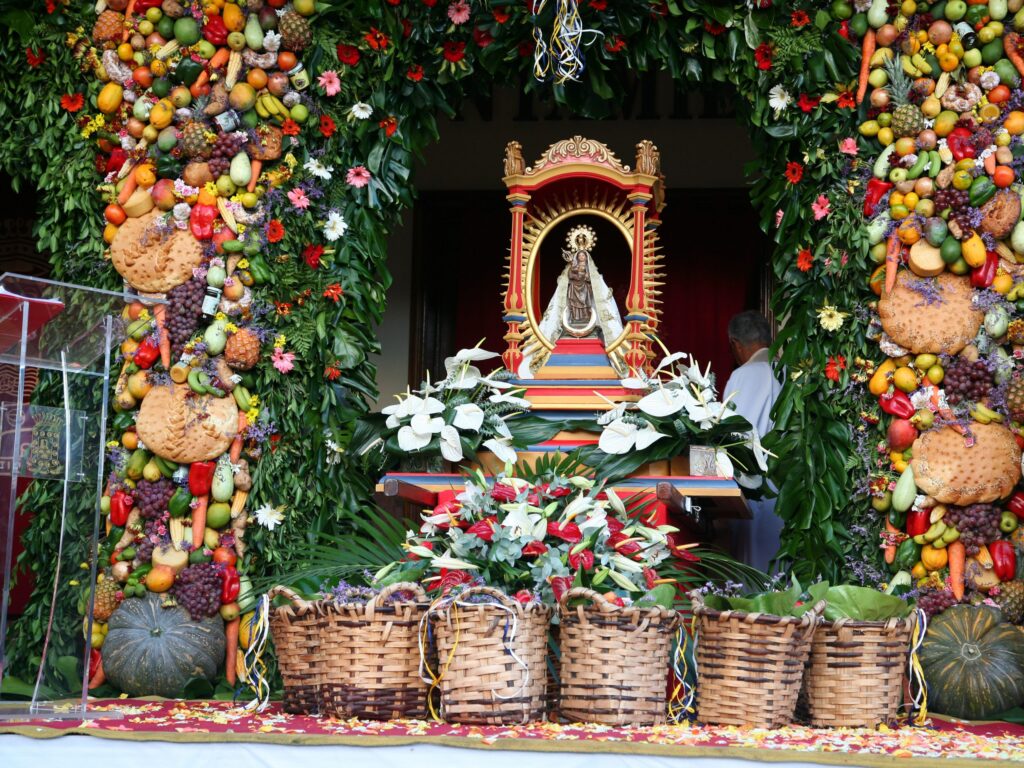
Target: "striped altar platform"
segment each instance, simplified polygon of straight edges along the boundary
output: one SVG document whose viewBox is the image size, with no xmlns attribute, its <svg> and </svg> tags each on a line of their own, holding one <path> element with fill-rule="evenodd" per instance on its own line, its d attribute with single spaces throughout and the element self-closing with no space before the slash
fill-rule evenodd
<svg viewBox="0 0 1024 768">
<path fill-rule="evenodd" d="M 635 391 L 622 387 L 619 378 L 610 362 L 602 341 L 598 339 L 584 339 L 560 338 L 549 358 L 532 379 L 514 379 L 512 384 L 527 388 L 524 397 L 532 403 L 535 411 L 554 410 L 608 410 L 610 406 L 607 400 L 617 401 L 636 401 L 640 397 Z"/>
</svg>

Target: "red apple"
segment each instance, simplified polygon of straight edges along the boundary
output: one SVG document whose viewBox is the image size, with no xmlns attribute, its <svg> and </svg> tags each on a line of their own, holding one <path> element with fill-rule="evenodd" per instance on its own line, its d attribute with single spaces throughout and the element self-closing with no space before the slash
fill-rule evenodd
<svg viewBox="0 0 1024 768">
<path fill-rule="evenodd" d="M 174 190 L 174 181 L 164 178 L 158 179 L 150 190 L 150 194 L 157 208 L 163 211 L 168 211 L 172 209 L 176 203 L 176 198 Z"/>
<path fill-rule="evenodd" d="M 227 241 L 236 239 L 235 234 L 225 225 L 215 232 L 212 238 L 212 242 L 215 244 L 217 253 L 222 253 L 223 251 L 222 244 Z"/>
<path fill-rule="evenodd" d="M 911 447 L 918 435 L 918 431 L 910 421 L 906 419 L 896 419 L 888 426 L 887 436 L 888 446 L 891 451 L 903 451 Z"/>
</svg>

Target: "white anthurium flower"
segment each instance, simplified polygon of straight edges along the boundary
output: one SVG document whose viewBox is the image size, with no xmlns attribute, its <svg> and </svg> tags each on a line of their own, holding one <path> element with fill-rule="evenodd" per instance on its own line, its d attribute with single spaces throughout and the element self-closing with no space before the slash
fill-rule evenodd
<svg viewBox="0 0 1024 768">
<path fill-rule="evenodd" d="M 463 452 L 459 434 L 456 428 L 450 425 L 441 426 L 440 433 L 440 448 L 443 458 L 448 461 L 457 462 L 463 460 Z"/>
<path fill-rule="evenodd" d="M 495 371 L 483 378 L 482 382 L 492 389 L 496 394 L 503 390 L 511 389 L 514 385 L 507 381 L 491 378 L 500 371 Z"/>
<path fill-rule="evenodd" d="M 474 348 L 460 350 L 452 359 L 460 363 L 469 362 L 477 362 L 496 358 L 500 356 L 498 353 L 487 351 L 475 346 Z"/>
<path fill-rule="evenodd" d="M 627 377 L 627 378 L 620 380 L 620 385 L 625 388 L 641 390 L 649 389 L 651 385 L 648 381 L 642 378 L 634 377 Z"/>
<path fill-rule="evenodd" d="M 607 425 L 602 432 L 598 443 L 600 450 L 607 454 L 613 455 L 624 454 L 635 448 L 639 450 L 643 450 L 665 435 L 656 431 L 649 422 L 642 429 L 635 424 L 626 422 L 620 419 Z"/>
<path fill-rule="evenodd" d="M 688 353 L 682 352 L 676 352 L 666 356 L 666 357 L 662 359 L 655 370 L 657 372 L 665 369 L 678 360 L 688 358 Z"/>
<path fill-rule="evenodd" d="M 513 405 L 520 408 L 529 409 L 532 405 L 530 401 L 526 399 L 505 393 L 496 393 L 489 396 L 489 402 L 497 404 L 505 403 Z"/>
<path fill-rule="evenodd" d="M 406 549 L 411 553 L 415 554 L 422 558 L 431 559 L 434 557 L 434 553 L 429 549 L 425 547 L 417 545 L 411 545 Z"/>
<path fill-rule="evenodd" d="M 723 449 L 718 449 L 716 452 L 716 465 L 721 477 L 732 478 L 734 475 L 734 469 L 733 464 L 727 452 Z"/>
<path fill-rule="evenodd" d="M 456 416 L 453 421 L 453 426 L 459 429 L 474 431 L 479 431 L 482 425 L 484 418 L 484 412 L 480 407 L 473 403 L 465 403 L 455 407 Z"/>
<path fill-rule="evenodd" d="M 716 401 L 706 401 L 702 403 L 696 401 L 692 407 L 687 406 L 688 415 L 691 420 L 699 424 L 701 429 L 708 429 L 721 420 L 726 410 L 724 404 Z"/>
<path fill-rule="evenodd" d="M 518 456 L 515 450 L 511 445 L 511 438 L 506 438 L 502 437 L 489 439 L 483 443 L 483 447 L 490 451 L 500 460 L 506 463 L 514 464 L 517 460 Z"/>
<path fill-rule="evenodd" d="M 564 509 L 561 520 L 563 523 L 571 521 L 577 516 L 592 508 L 594 504 L 593 499 L 581 495 L 574 498 Z"/>
<path fill-rule="evenodd" d="M 590 511 L 587 515 L 588 516 L 577 524 L 581 532 L 585 537 L 593 532 L 597 532 L 604 529 L 606 525 L 606 511 L 602 508 L 598 507 Z"/>
<path fill-rule="evenodd" d="M 713 398 L 713 378 L 711 372 L 710 361 L 706 369 L 703 373 L 696 361 L 691 358 L 691 363 L 685 373 L 686 378 L 692 383 L 704 389 L 711 389 Z"/>
<path fill-rule="evenodd" d="M 445 425 L 443 419 L 439 417 L 432 417 L 424 413 L 419 413 L 413 416 L 408 426 L 403 426 L 398 432 L 397 436 L 400 448 L 404 451 L 416 451 L 426 446 L 431 440 L 433 435 L 439 433 Z"/>
<path fill-rule="evenodd" d="M 610 561 L 615 567 L 624 572 L 633 573 L 642 573 L 643 566 L 635 561 L 620 554 L 616 553 L 610 557 Z"/>
<path fill-rule="evenodd" d="M 636 403 L 637 408 L 646 414 L 656 417 L 666 417 L 674 415 L 684 408 L 688 409 L 699 403 L 686 388 L 666 387 L 659 387 Z"/>
<path fill-rule="evenodd" d="M 385 407 L 381 410 L 383 414 L 396 417 L 400 419 L 422 414 L 431 415 L 442 413 L 445 409 L 444 403 L 432 397 L 421 398 L 417 395 L 410 394 L 397 404 Z"/>
<path fill-rule="evenodd" d="M 507 425 L 501 418 L 493 422 L 493 428 L 495 433 L 501 438 L 509 441 L 512 439 L 512 435 Z"/>
<path fill-rule="evenodd" d="M 624 503 L 615 491 L 611 487 L 606 487 L 604 491 L 607 497 L 609 505 L 616 514 L 622 515 L 626 515 L 626 509 Z"/>
<path fill-rule="evenodd" d="M 455 362 L 453 358 L 447 358 L 445 362 L 446 369 L 448 376 L 451 380 L 446 384 L 447 388 L 452 389 L 473 389 L 484 382 L 484 378 L 477 367 L 462 363 Z"/>
<path fill-rule="evenodd" d="M 602 413 L 597 419 L 597 423 L 602 426 L 606 426 L 614 421 L 621 419 L 625 415 L 627 408 L 627 403 L 614 404 L 612 408 Z"/>
<path fill-rule="evenodd" d="M 774 455 L 763 448 L 756 428 L 752 428 L 749 434 L 749 443 L 758 465 L 759 469 L 763 472 L 767 472 L 768 468 L 767 463 L 767 457 Z"/>
<path fill-rule="evenodd" d="M 736 477 L 737 483 L 747 489 L 754 490 L 760 488 L 763 484 L 763 477 L 760 475 L 749 475 L 741 472 Z"/>
</svg>

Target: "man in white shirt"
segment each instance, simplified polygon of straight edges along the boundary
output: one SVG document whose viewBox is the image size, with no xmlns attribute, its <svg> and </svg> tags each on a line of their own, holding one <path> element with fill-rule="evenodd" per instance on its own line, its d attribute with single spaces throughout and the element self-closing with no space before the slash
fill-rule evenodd
<svg viewBox="0 0 1024 768">
<path fill-rule="evenodd" d="M 774 427 L 769 413 L 782 387 L 773 373 L 768 348 L 771 343 L 771 326 L 759 312 L 747 311 L 734 316 L 728 324 L 728 335 L 730 347 L 739 366 L 731 375 L 722 393 L 723 397 L 731 396 L 738 413 L 746 418 L 762 437 Z M 774 500 L 748 501 L 753 517 L 751 521 L 735 521 L 733 528 L 733 548 L 736 558 L 767 572 L 771 560 L 778 552 L 782 521 L 774 512 Z"/>
</svg>

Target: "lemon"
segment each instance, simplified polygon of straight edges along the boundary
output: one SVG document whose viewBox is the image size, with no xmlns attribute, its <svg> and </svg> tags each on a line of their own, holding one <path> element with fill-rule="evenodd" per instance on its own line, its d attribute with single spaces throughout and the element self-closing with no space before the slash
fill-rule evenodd
<svg viewBox="0 0 1024 768">
<path fill-rule="evenodd" d="M 944 368 L 940 365 L 937 364 L 930 367 L 926 372 L 926 376 L 931 383 L 937 386 L 937 385 L 941 384 L 944 378 Z"/>
<path fill-rule="evenodd" d="M 914 366 L 920 371 L 926 371 L 937 363 L 938 359 L 936 355 L 927 353 L 918 354 L 914 361 Z"/>
<path fill-rule="evenodd" d="M 918 381 L 917 376 L 911 368 L 907 366 L 901 366 L 894 371 L 893 376 L 893 382 L 896 388 L 906 393 L 911 393 L 917 390 L 918 386 Z"/>
<path fill-rule="evenodd" d="M 884 127 L 879 130 L 877 137 L 882 146 L 889 146 L 894 141 L 894 133 L 890 127 Z"/>
<path fill-rule="evenodd" d="M 880 126 L 877 120 L 868 120 L 861 124 L 858 131 L 865 137 L 875 137 L 879 132 Z"/>
</svg>

